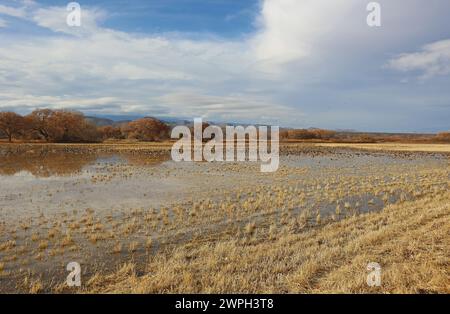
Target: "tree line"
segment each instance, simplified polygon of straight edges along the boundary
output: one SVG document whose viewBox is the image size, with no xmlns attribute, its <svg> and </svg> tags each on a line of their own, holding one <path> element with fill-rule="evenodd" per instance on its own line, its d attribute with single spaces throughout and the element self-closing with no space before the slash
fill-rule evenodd
<svg viewBox="0 0 450 314">
<path fill-rule="evenodd" d="M 83 113 L 67 110 L 38 109 L 24 116 L 14 112 L 0 112 L 0 138 L 6 138 L 10 143 L 14 140 L 34 141 L 57 142 L 67 143 L 68 142 L 80 143 L 85 142 L 99 142 L 109 139 L 133 139 L 143 141 L 158 141 L 168 139 L 170 130 L 168 125 L 159 120 L 149 117 L 143 118 L 116 126 L 107 126 L 99 127 L 85 117 Z"/>
<path fill-rule="evenodd" d="M 150 117 L 143 118 L 118 125 L 98 126 L 87 118 L 81 112 L 67 110 L 37 109 L 27 115 L 23 116 L 14 112 L 0 112 L 0 139 L 7 139 L 10 143 L 14 140 L 71 143 L 87 143 L 100 142 L 111 139 L 119 140 L 162 141 L 170 138 L 171 127 L 160 120 Z M 380 142 L 391 141 L 398 142 L 402 141 L 411 142 L 435 142 L 450 143 L 450 132 L 442 132 L 435 135 L 410 135 L 340 132 L 322 129 L 281 129 L 280 134 L 280 140 L 324 141 L 341 142 Z M 204 122 L 201 129 L 204 130 L 209 124 Z"/>
</svg>

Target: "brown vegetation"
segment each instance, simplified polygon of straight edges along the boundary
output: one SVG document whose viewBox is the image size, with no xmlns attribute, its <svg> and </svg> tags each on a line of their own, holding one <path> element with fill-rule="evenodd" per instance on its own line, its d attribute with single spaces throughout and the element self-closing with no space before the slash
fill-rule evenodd
<svg viewBox="0 0 450 314">
<path fill-rule="evenodd" d="M 81 113 L 67 110 L 38 109 L 23 117 L 13 112 L 0 112 L 0 138 L 5 137 L 10 143 L 14 138 L 26 141 L 38 141 L 67 143 L 100 142 L 112 140 L 161 141 L 169 139 L 170 126 L 159 120 L 151 117 L 147 117 L 126 123 L 102 126 L 97 126 Z M 387 142 L 404 143 L 450 143 L 450 132 L 443 132 L 436 134 L 403 134 L 381 133 L 367 133 L 343 131 L 337 131 L 322 129 L 312 128 L 310 129 L 282 129 L 280 133 L 280 139 L 289 142 L 320 142 L 343 143 L 383 143 Z M 205 121 L 202 126 L 202 132 L 209 124 Z M 193 135 L 193 127 L 191 131 Z"/>
<path fill-rule="evenodd" d="M 294 130 L 290 130 L 286 131 L 283 135 L 287 137 L 285 138 L 292 139 L 329 139 L 333 138 L 336 134 L 336 132 L 335 131 L 320 129 L 292 129 Z"/>
<path fill-rule="evenodd" d="M 440 142 L 450 143 L 450 132 L 441 132 L 436 135 L 436 140 Z"/>
<path fill-rule="evenodd" d="M 114 139 L 123 139 L 125 138 L 120 127 L 111 126 L 107 125 L 109 126 L 104 126 L 99 128 L 100 134 L 101 132 L 102 138 L 103 140 Z"/>
<path fill-rule="evenodd" d="M 352 217 L 304 232 L 290 234 L 281 232 L 270 240 L 263 238 L 245 244 L 236 239 L 200 244 L 187 244 L 162 253 L 149 260 L 148 274 L 138 277 L 131 266 L 125 274 L 122 269 L 112 274 L 103 276 L 96 274 L 98 280 L 87 287 L 87 292 L 116 293 L 217 293 L 229 292 L 256 293 L 448 293 L 450 288 L 448 284 L 448 246 L 446 242 L 449 229 L 449 194 L 433 199 L 426 198 L 417 202 L 409 202 L 387 206 L 382 212 Z M 375 260 L 382 266 L 382 287 L 370 287 L 366 284 L 367 264 Z"/>
<path fill-rule="evenodd" d="M 340 147 L 342 148 L 346 147 L 356 149 L 372 150 L 385 151 L 392 151 L 415 152 L 437 152 L 450 153 L 450 145 L 442 143 L 435 144 L 429 143 L 316 143 L 315 145 L 322 147 L 332 147 L 336 148 Z"/>
<path fill-rule="evenodd" d="M 24 140 L 43 140 L 47 142 L 94 142 L 98 141 L 100 136 L 99 132 L 95 126 L 87 121 L 82 113 L 72 111 L 43 109 L 38 109 L 28 115 L 23 117 L 16 113 L 12 112 L 0 112 L 0 129 L 8 138 L 9 142 L 12 142 L 13 137 L 20 138 Z"/>
<path fill-rule="evenodd" d="M 158 141 L 166 139 L 169 137 L 169 127 L 162 122 L 154 118 L 147 117 L 128 123 L 122 129 L 122 131 L 128 139 L 135 139 L 143 141 Z"/>
<path fill-rule="evenodd" d="M 20 135 L 23 131 L 25 126 L 24 119 L 23 117 L 13 112 L 0 112 L 0 131 L 1 131 L 8 137 L 8 141 L 11 142 L 14 135 Z"/>
<path fill-rule="evenodd" d="M 322 129 L 290 129 L 280 131 L 280 138 L 285 141 L 302 142 L 319 142 L 342 143 L 385 143 L 389 142 L 396 143 L 450 143 L 450 132 L 443 132 L 436 134 L 425 134 L 403 133 L 369 133 L 345 131 L 334 131 Z"/>
<path fill-rule="evenodd" d="M 169 132 L 169 127 L 162 122 L 156 119 L 148 117 L 127 123 L 121 126 L 106 126 L 98 127 L 93 123 L 88 121 L 82 113 L 68 110 L 37 109 L 25 116 L 12 112 L 0 112 L 0 137 L 6 137 L 10 143 L 14 139 L 19 139 L 25 141 L 39 141 L 63 143 L 68 143 L 99 142 L 110 139 L 134 139 L 142 141 L 160 141 L 168 138 Z"/>
</svg>

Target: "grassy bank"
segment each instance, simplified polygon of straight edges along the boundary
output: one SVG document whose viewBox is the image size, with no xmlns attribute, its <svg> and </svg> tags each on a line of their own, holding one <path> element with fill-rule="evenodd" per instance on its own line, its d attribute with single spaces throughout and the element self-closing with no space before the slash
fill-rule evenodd
<svg viewBox="0 0 450 314">
<path fill-rule="evenodd" d="M 96 274 L 89 282 L 85 292 L 152 293 L 183 293 L 187 292 L 218 293 L 224 292 L 263 293 L 322 293 L 326 292 L 371 293 L 449 293 L 450 245 L 448 241 L 450 232 L 450 193 L 445 192 L 433 197 L 427 197 L 415 202 L 405 202 L 388 206 L 381 212 L 364 214 L 299 233 L 275 233 L 271 240 L 263 239 L 245 242 L 239 241 L 215 241 L 200 243 L 191 243 L 157 255 L 149 260 L 147 273 L 137 277 L 132 263 L 127 264 L 115 273 L 108 275 Z M 369 287 L 366 283 L 368 262 L 378 262 L 382 268 L 382 287 Z"/>
<path fill-rule="evenodd" d="M 346 143 L 321 143 L 315 145 L 325 147 L 336 147 L 334 148 L 344 147 L 360 149 L 380 150 L 393 151 L 398 151 L 421 152 L 450 152 L 450 144 L 415 144 L 393 143 L 376 143 L 372 144 Z"/>
</svg>

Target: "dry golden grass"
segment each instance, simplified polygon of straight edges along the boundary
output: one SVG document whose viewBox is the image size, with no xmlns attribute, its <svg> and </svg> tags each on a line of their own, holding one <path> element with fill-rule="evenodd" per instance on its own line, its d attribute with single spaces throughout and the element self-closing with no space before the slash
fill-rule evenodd
<svg viewBox="0 0 450 314">
<path fill-rule="evenodd" d="M 153 241 L 151 237 L 149 237 L 146 242 L 145 245 L 148 250 L 151 249 L 154 244 L 153 245 Z"/>
<path fill-rule="evenodd" d="M 39 250 L 44 250 L 48 248 L 48 241 L 42 240 L 44 241 L 40 241 L 38 247 Z"/>
<path fill-rule="evenodd" d="M 419 144 L 387 143 L 369 143 L 365 144 L 353 143 L 320 143 L 315 145 L 319 146 L 328 147 L 345 147 L 361 149 L 379 150 L 396 151 L 422 152 L 450 152 L 450 144 Z"/>
<path fill-rule="evenodd" d="M 41 292 L 43 289 L 43 285 L 41 281 L 40 280 L 36 280 L 30 284 L 30 288 L 29 291 L 31 294 L 35 294 Z"/>
<path fill-rule="evenodd" d="M 122 247 L 121 243 L 116 243 L 113 247 L 112 251 L 114 254 L 118 254 L 122 252 Z"/>
<path fill-rule="evenodd" d="M 131 253 L 135 252 L 138 248 L 139 246 L 139 242 L 135 241 L 132 241 L 129 245 L 129 252 Z"/>
<path fill-rule="evenodd" d="M 60 244 L 61 244 L 62 248 L 63 247 L 69 246 L 74 243 L 74 241 L 71 235 L 68 232 L 68 235 L 67 233 L 63 239 L 62 239 Z"/>
<path fill-rule="evenodd" d="M 87 288 L 87 292 L 148 293 L 238 293 L 287 293 L 322 293 L 326 292 L 367 293 L 449 293 L 450 245 L 448 240 L 450 232 L 450 193 L 443 193 L 431 198 L 423 198 L 414 202 L 405 202 L 387 206 L 383 211 L 355 216 L 297 233 L 280 232 L 276 238 L 264 238 L 248 243 L 238 239 L 203 243 L 189 243 L 157 255 L 148 264 L 148 274 L 137 278 L 131 266 L 109 275 L 105 275 Z M 382 287 L 369 287 L 366 283 L 368 262 L 378 262 L 382 267 Z"/>
<path fill-rule="evenodd" d="M 3 251 L 8 251 L 16 246 L 16 241 L 12 240 L 10 240 L 0 244 L 0 252 Z"/>
</svg>

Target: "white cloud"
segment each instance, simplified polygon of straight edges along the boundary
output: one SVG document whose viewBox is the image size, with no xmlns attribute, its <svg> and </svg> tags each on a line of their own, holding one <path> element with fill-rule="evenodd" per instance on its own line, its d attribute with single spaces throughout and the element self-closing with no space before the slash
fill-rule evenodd
<svg viewBox="0 0 450 314">
<path fill-rule="evenodd" d="M 257 22 L 260 27 L 258 34 L 252 39 L 257 59 L 266 63 L 270 67 L 307 57 L 314 53 L 318 42 L 326 35 L 335 28 L 338 21 L 352 9 L 358 0 L 305 0 L 301 1 L 295 0 L 267 0 L 262 3 L 261 11 Z"/>
<path fill-rule="evenodd" d="M 339 101 L 335 96 L 340 93 L 346 94 L 345 102 L 351 104 L 362 81 L 380 82 L 382 77 L 368 77 L 380 69 L 386 61 L 385 56 L 390 54 L 394 45 L 414 39 L 417 32 L 424 31 L 418 36 L 421 40 L 437 18 L 427 23 L 419 18 L 421 13 L 436 14 L 436 7 L 421 7 L 422 0 L 400 0 L 395 2 L 382 0 L 382 27 L 377 31 L 366 26 L 366 3 L 356 0 L 263 0 L 256 24 L 258 30 L 239 39 L 220 38 L 198 35 L 195 39 L 183 33 L 170 34 L 162 33 L 134 34 L 106 28 L 101 22 L 111 14 L 94 7 L 82 5 L 82 27 L 67 27 L 66 22 L 66 7 L 47 7 L 33 3 L 21 8 L 0 7 L 0 14 L 14 14 L 48 30 L 33 36 L 5 36 L 0 47 L 0 106 L 30 110 L 35 107 L 72 108 L 91 112 L 114 113 L 129 112 L 146 114 L 190 117 L 202 115 L 206 119 L 262 122 L 281 120 L 283 125 L 311 127 L 304 112 L 320 115 L 320 110 L 338 110 Z M 394 67 L 410 70 L 415 69 L 434 74 L 446 72 L 444 53 L 447 48 L 432 44 L 412 56 L 402 55 L 391 62 Z M 410 19 L 414 20 L 421 30 L 411 30 Z M 360 109 L 361 99 L 357 99 L 356 105 Z M 413 62 L 409 59 L 432 60 Z M 426 65 L 433 70 L 424 70 Z"/>
<path fill-rule="evenodd" d="M 66 7 L 58 7 L 40 8 L 33 12 L 32 18 L 37 25 L 44 27 L 56 32 L 66 33 L 79 36 L 93 33 L 99 30 L 98 23 L 106 18 L 106 12 L 97 8 L 87 8 L 83 6 L 80 13 L 81 19 L 81 27 L 72 27 L 67 25 L 66 20 L 68 13 Z"/>
<path fill-rule="evenodd" d="M 421 78 L 426 79 L 440 75 L 445 75 L 450 73 L 450 39 L 439 41 L 423 46 L 421 52 L 408 53 L 404 53 L 389 61 L 388 66 L 393 69 L 405 72 L 412 71 L 419 71 L 423 73 Z"/>
<path fill-rule="evenodd" d="M 243 94 L 240 103 L 241 108 L 232 104 L 238 101 L 227 96 L 211 96 L 215 94 L 223 95 L 222 86 L 238 77 L 244 81 L 257 74 L 252 71 L 252 58 L 246 51 L 246 43 L 208 38 L 209 39 L 192 40 L 173 35 L 135 35 L 100 27 L 98 21 L 105 16 L 96 9 L 82 8 L 82 26 L 88 16 L 90 21 L 85 28 L 68 28 L 65 22 L 66 11 L 62 8 L 39 8 L 30 15 L 37 24 L 57 32 L 64 32 L 64 36 L 49 36 L 19 40 L 14 39 L 6 45 L 0 46 L 0 81 L 6 89 L 16 95 L 6 98 L 0 94 L 0 103 L 6 107 L 58 106 L 88 109 L 89 105 L 102 111 L 121 112 L 135 111 L 148 114 L 157 113 L 176 116 L 181 114 L 188 116 L 209 110 L 210 116 L 217 118 L 226 113 L 240 118 L 247 99 L 250 104 L 253 100 Z M 229 105 L 228 109 L 208 106 L 199 106 L 198 99 L 208 99 L 209 103 L 221 103 Z M 260 105 L 260 111 L 252 104 L 246 113 L 261 114 L 270 112 L 267 105 Z M 174 102 L 173 95 L 176 90 L 184 90 L 191 94 L 184 99 Z M 100 108 L 99 100 L 109 99 L 113 106 Z M 65 97 L 59 97 L 61 92 L 72 95 Z M 197 93 L 197 98 L 192 94 Z"/>
<path fill-rule="evenodd" d="M 15 8 L 17 7 L 13 7 L 2 5 L 0 3 L 0 15 L 5 15 L 14 17 L 23 18 L 26 16 L 26 12 L 25 8 L 21 7 Z"/>
<path fill-rule="evenodd" d="M 189 92 L 177 92 L 166 94 L 156 99 L 173 109 L 168 112 L 169 115 L 189 117 L 190 116 L 201 117 L 205 119 L 216 119 L 220 117 L 222 120 L 233 121 L 240 121 L 251 120 L 257 123 L 279 123 L 282 121 L 288 121 L 293 122 L 294 116 L 297 120 L 303 115 L 296 110 L 276 103 L 271 103 L 266 100 L 239 94 L 223 96 L 211 95 Z"/>
<path fill-rule="evenodd" d="M 20 94 L 20 98 L 18 94 L 4 93 L 0 93 L 0 96 L 3 100 L 0 107 L 7 108 L 12 108 L 16 106 L 24 106 L 32 108 L 42 106 L 44 103 L 48 108 L 59 109 L 65 109 L 70 108 L 85 109 L 94 106 L 100 106 L 112 104 L 117 102 L 117 99 L 113 97 L 87 98 L 74 98 L 70 96 L 39 96 L 27 94 Z"/>
</svg>

